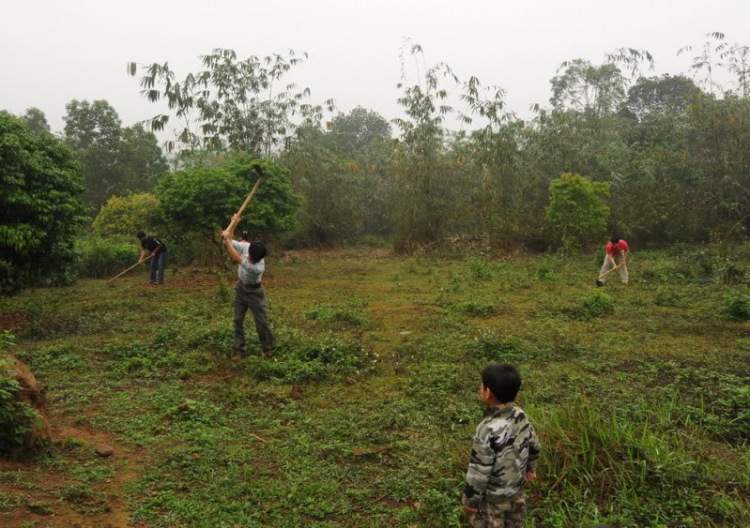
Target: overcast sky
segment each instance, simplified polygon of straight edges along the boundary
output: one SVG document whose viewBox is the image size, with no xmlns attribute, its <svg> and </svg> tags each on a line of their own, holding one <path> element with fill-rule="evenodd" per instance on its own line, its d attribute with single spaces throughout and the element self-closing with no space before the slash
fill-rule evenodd
<svg viewBox="0 0 750 528">
<path fill-rule="evenodd" d="M 446 61 L 462 79 L 475 75 L 485 84 L 496 84 L 506 89 L 508 105 L 523 117 L 528 116 L 529 105 L 549 102 L 549 81 L 561 62 L 580 57 L 599 63 L 605 54 L 619 47 L 647 48 L 657 60 L 656 74 L 686 72 L 691 55 L 676 57 L 677 50 L 685 45 L 701 46 L 708 32 L 721 31 L 732 41 L 750 45 L 750 0 L 576 0 L 522 1 L 326 0 L 208 1 L 186 0 L 0 0 L 0 67 L 0 108 L 19 114 L 32 105 L 45 111 L 53 131 L 61 131 L 65 104 L 73 99 L 107 99 L 118 112 L 125 126 L 162 112 L 162 106 L 148 103 L 140 97 L 137 79 L 126 75 L 126 62 L 169 62 L 181 77 L 200 68 L 198 57 L 218 47 L 235 49 L 241 57 L 293 50 L 310 54 L 306 64 L 290 72 L 288 80 L 311 88 L 315 104 L 333 97 L 342 112 L 359 105 L 375 110 L 390 120 L 402 114 L 396 102 L 400 72 L 399 51 L 406 36 L 424 47 L 427 64 Z"/>
</svg>

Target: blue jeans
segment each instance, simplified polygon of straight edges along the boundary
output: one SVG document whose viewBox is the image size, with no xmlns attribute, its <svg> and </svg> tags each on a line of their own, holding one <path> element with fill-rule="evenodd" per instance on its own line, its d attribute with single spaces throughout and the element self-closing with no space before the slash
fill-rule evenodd
<svg viewBox="0 0 750 528">
<path fill-rule="evenodd" d="M 150 283 L 164 283 L 164 275 L 166 264 L 166 251 L 161 251 L 152 257 L 150 267 Z M 157 276 L 157 269 L 158 271 L 158 279 Z"/>
</svg>

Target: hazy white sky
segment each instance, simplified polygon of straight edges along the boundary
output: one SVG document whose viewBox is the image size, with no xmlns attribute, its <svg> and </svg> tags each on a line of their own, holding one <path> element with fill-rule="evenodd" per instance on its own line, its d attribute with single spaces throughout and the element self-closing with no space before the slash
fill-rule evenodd
<svg viewBox="0 0 750 528">
<path fill-rule="evenodd" d="M 333 98 L 342 112 L 359 105 L 375 110 L 389 119 L 402 115 L 396 101 L 400 74 L 399 51 L 405 36 L 424 47 L 427 63 L 447 62 L 462 79 L 475 74 L 483 83 L 505 87 L 510 108 L 525 117 L 532 103 L 549 103 L 549 81 L 562 61 L 582 57 L 598 63 L 606 53 L 620 47 L 644 48 L 656 57 L 658 74 L 686 72 L 691 55 L 676 57 L 677 50 L 686 45 L 701 46 L 706 32 L 723 31 L 728 40 L 750 45 L 750 0 L 513 0 L 426 1 L 422 0 L 275 0 L 265 1 L 129 0 L 0 0 L 0 67 L 0 108 L 19 114 L 32 105 L 44 110 L 54 132 L 62 129 L 65 104 L 72 99 L 106 99 L 116 108 L 125 126 L 160 113 L 164 107 L 143 101 L 136 78 L 126 76 L 126 62 L 168 62 L 181 76 L 200 68 L 197 57 L 219 47 L 236 49 L 240 57 L 281 52 L 290 48 L 311 55 L 305 65 L 293 70 L 287 80 L 312 89 L 313 103 Z"/>
</svg>

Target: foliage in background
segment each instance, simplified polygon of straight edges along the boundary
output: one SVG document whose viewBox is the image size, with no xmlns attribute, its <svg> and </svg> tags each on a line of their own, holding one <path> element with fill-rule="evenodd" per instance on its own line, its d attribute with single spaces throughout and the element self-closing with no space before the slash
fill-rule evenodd
<svg viewBox="0 0 750 528">
<path fill-rule="evenodd" d="M 51 133 L 50 128 L 45 115 L 43 111 L 35 107 L 29 107 L 26 111 L 20 118 L 29 128 L 33 134 L 46 133 Z"/>
<path fill-rule="evenodd" d="M 84 208 L 80 198 L 83 191 L 83 183 L 78 164 L 72 151 L 63 142 L 49 134 L 33 134 L 26 125 L 8 113 L 0 112 L 0 210 L 0 294 L 12 293 L 29 284 L 39 284 L 48 277 L 58 284 L 70 283 L 73 279 L 75 255 L 73 248 L 74 238 L 83 221 Z"/>
<path fill-rule="evenodd" d="M 116 236 L 125 238 L 134 239 L 136 233 L 141 230 L 149 234 L 161 235 L 165 225 L 164 213 L 158 199 L 153 194 L 144 193 L 125 196 L 112 196 L 104 205 L 95 219 L 92 226 L 95 232 L 102 236 Z"/>
<path fill-rule="evenodd" d="M 97 100 L 93 102 L 72 100 L 66 107 L 64 139 L 78 154 L 84 167 L 86 190 L 84 197 L 93 207 L 95 213 L 112 195 L 120 195 L 151 190 L 169 167 L 153 133 L 147 131 L 139 124 L 124 129 L 116 111 L 106 100 Z"/>
</svg>

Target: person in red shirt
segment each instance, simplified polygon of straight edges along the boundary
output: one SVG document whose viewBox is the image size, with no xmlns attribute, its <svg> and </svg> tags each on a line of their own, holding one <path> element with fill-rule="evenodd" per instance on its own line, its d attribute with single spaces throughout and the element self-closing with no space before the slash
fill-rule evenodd
<svg viewBox="0 0 750 528">
<path fill-rule="evenodd" d="M 619 269 L 620 277 L 623 284 L 628 284 L 627 258 L 629 254 L 630 250 L 627 242 L 614 236 L 606 246 L 606 252 L 604 262 L 600 272 L 599 278 L 597 281 L 597 286 L 603 286 L 606 279 L 605 273 L 614 268 Z"/>
</svg>

